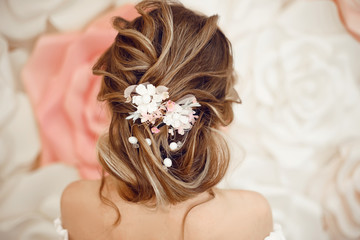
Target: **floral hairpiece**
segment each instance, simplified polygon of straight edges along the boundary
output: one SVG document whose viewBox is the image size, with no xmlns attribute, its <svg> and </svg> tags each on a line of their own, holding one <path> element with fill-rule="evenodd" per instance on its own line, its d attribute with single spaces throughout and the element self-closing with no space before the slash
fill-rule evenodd
<svg viewBox="0 0 360 240">
<path fill-rule="evenodd" d="M 177 101 L 168 100 L 169 97 L 168 88 L 164 86 L 160 86 L 156 87 L 149 83 L 143 83 L 145 84 L 133 85 L 126 88 L 124 92 L 124 97 L 126 98 L 126 102 L 131 103 L 136 107 L 136 111 L 130 113 L 126 119 L 135 121 L 140 118 L 142 124 L 143 123 L 152 124 L 151 132 L 155 134 L 160 132 L 159 127 L 166 124 L 169 128 L 168 130 L 171 135 L 174 135 L 174 131 L 177 131 L 180 135 L 184 135 L 185 131 L 190 130 L 198 117 L 192 108 L 201 106 L 193 95 L 189 94 Z M 170 150 L 174 151 L 178 150 L 181 145 L 181 142 L 171 142 L 169 146 Z M 131 136 L 128 140 L 135 148 L 139 147 L 137 137 Z M 163 161 L 164 166 L 167 168 L 172 166 L 172 160 L 167 156 Z M 148 145 L 151 145 L 151 139 L 146 138 Z"/>
<path fill-rule="evenodd" d="M 158 133 L 159 131 L 158 126 L 162 124 L 157 120 L 162 120 L 161 122 L 169 126 L 169 134 L 174 135 L 175 129 L 180 135 L 184 135 L 185 131 L 190 130 L 198 117 L 192 108 L 201 106 L 193 95 L 187 95 L 176 102 L 167 99 L 169 98 L 168 88 L 164 86 L 160 86 L 156 87 L 149 83 L 143 83 L 145 84 L 133 85 L 126 88 L 124 92 L 124 97 L 126 98 L 126 102 L 130 102 L 138 109 L 134 112 L 131 112 L 129 116 L 125 119 L 131 119 L 135 121 L 140 118 L 141 123 L 146 123 L 154 125 L 158 122 L 158 125 L 151 128 L 152 133 Z M 131 95 L 134 91 L 137 95 L 131 96 Z"/>
</svg>

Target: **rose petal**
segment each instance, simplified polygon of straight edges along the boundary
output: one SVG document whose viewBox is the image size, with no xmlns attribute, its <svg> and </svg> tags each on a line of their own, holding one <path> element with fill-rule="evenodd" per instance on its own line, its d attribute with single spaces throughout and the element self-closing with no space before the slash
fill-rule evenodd
<svg viewBox="0 0 360 240">
<path fill-rule="evenodd" d="M 85 26 L 88 22 L 111 5 L 111 0 L 105 0 L 101 1 L 93 0 L 71 0 L 73 1 L 68 1 L 66 5 L 63 5 L 61 9 L 59 9 L 54 13 L 50 15 L 49 20 L 54 26 L 56 28 L 61 31 L 67 31 L 80 29 Z M 86 11 L 84 11 L 84 6 L 86 6 Z"/>
<path fill-rule="evenodd" d="M 10 39 L 15 42 L 20 42 L 31 39 L 41 33 L 45 31 L 46 27 L 46 21 L 47 17 L 44 13 L 40 15 L 35 16 L 30 19 L 24 20 L 18 17 L 9 9 L 7 5 L 7 1 L 0 1 L 0 14 L 1 18 L 0 25 L 0 32 Z"/>
<path fill-rule="evenodd" d="M 96 27 L 90 25 L 84 32 L 51 35 L 40 38 L 36 45 L 33 53 L 23 71 L 24 84 L 33 102 L 41 133 L 42 145 L 41 164 L 61 161 L 72 165 L 76 165 L 83 177 L 98 178 L 100 173 L 95 152 L 95 143 L 102 125 L 100 121 L 104 118 L 98 116 L 105 112 L 98 108 L 95 96 L 100 85 L 100 77 L 92 77 L 91 67 L 99 56 L 111 45 L 116 34 L 115 30 L 110 29 L 109 18 L 105 21 L 101 19 Z M 135 112 L 130 116 L 134 121 L 139 117 L 139 113 Z M 122 10 L 127 14 L 128 10 Z M 108 23 L 103 25 L 103 21 Z"/>
<path fill-rule="evenodd" d="M 47 14 L 53 11 L 59 7 L 64 1 L 65 0 L 54 0 L 50 1 L 44 0 L 34 0 L 30 1 L 16 0 L 9 0 L 6 2 L 8 2 L 10 9 L 19 19 L 30 19 L 36 16 Z"/>
<path fill-rule="evenodd" d="M 0 113 L 1 111 L 0 118 L 0 126 L 2 126 L 15 109 L 16 105 L 15 90 L 15 82 L 13 74 L 11 70 L 11 65 L 9 56 L 8 51 L 8 44 L 4 39 L 0 37 Z"/>
</svg>

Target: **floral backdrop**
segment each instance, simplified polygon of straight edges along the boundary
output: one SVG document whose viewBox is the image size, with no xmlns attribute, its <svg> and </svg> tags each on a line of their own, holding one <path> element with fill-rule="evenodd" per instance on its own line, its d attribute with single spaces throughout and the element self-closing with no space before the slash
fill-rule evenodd
<svg viewBox="0 0 360 240">
<path fill-rule="evenodd" d="M 219 24 L 233 44 L 235 66 L 239 80 L 236 87 L 244 103 L 235 107 L 236 118 L 233 124 L 225 130 L 232 152 L 232 161 L 229 173 L 219 187 L 249 189 L 258 191 L 265 195 L 272 206 L 274 219 L 282 225 L 288 240 L 313 239 L 360 239 L 360 0 L 354 0 L 248 0 L 200 1 L 182 0 L 185 6 L 209 14 L 218 14 L 220 18 Z M 2 0 L 0 4 L 0 239 L 56 239 L 52 222 L 59 214 L 59 203 L 62 190 L 70 182 L 80 178 L 94 179 L 99 177 L 99 170 L 94 149 L 97 137 L 105 129 L 108 119 L 104 106 L 97 102 L 95 98 L 99 87 L 99 79 L 91 74 L 91 66 L 100 54 L 108 47 L 116 33 L 112 30 L 110 20 L 116 14 L 132 20 L 136 15 L 133 5 L 136 1 L 114 0 L 32 0 Z"/>
</svg>

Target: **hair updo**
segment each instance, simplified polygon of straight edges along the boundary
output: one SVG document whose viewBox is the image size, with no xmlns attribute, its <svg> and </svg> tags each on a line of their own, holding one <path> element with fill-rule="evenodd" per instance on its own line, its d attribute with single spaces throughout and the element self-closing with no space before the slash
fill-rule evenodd
<svg viewBox="0 0 360 240">
<path fill-rule="evenodd" d="M 174 204 L 188 199 L 215 186 L 223 177 L 227 169 L 230 156 L 226 142 L 218 132 L 217 128 L 230 124 L 233 119 L 232 103 L 240 101 L 233 87 L 235 81 L 231 49 L 231 45 L 217 25 L 217 16 L 208 17 L 195 13 L 178 3 L 159 1 L 144 1 L 135 6 L 140 16 L 130 22 L 116 16 L 112 25 L 118 32 L 114 42 L 93 67 L 94 74 L 103 76 L 98 99 L 107 103 L 111 114 L 111 122 L 107 133 L 100 138 L 97 145 L 99 161 L 106 172 L 118 180 L 119 195 L 127 201 L 147 203 L 151 200 L 164 204 Z M 194 109 L 198 117 L 192 128 L 183 135 L 176 134 L 172 137 L 168 132 L 168 126 L 161 127 L 159 133 L 151 134 L 150 126 L 139 121 L 126 120 L 127 115 L 137 110 L 132 104 L 126 102 L 124 91 L 128 86 L 148 82 L 156 86 L 168 86 L 169 98 L 174 102 L 189 94 L 194 95 L 201 106 Z M 130 136 L 137 137 L 140 146 L 136 149 L 127 141 Z M 162 161 L 167 155 L 172 159 L 173 165 L 169 168 L 164 168 Z M 183 143 L 177 151 L 170 150 L 169 143 L 174 141 Z M 150 138 L 152 143 L 149 147 L 145 138 Z"/>
</svg>

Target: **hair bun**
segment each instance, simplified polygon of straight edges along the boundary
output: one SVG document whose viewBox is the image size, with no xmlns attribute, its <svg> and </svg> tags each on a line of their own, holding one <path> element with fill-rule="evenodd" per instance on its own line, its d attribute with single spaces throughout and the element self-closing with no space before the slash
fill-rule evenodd
<svg viewBox="0 0 360 240">
<path fill-rule="evenodd" d="M 223 177 L 227 169 L 229 160 L 229 152 L 226 142 L 216 129 L 230 123 L 233 118 L 232 102 L 238 102 L 238 98 L 233 93 L 234 78 L 231 45 L 217 25 L 217 16 L 208 17 L 195 13 L 178 3 L 167 3 L 163 1 L 144 1 L 135 6 L 141 16 L 129 22 L 119 17 L 115 18 L 113 26 L 118 32 L 114 42 L 93 67 L 94 74 L 104 75 L 98 98 L 108 103 L 113 117 L 107 134 L 100 138 L 98 146 L 99 160 L 106 171 L 117 178 L 121 184 L 120 196 L 129 201 L 142 202 L 155 198 L 160 203 L 176 203 L 190 198 L 215 186 Z M 171 100 L 175 102 L 190 94 L 196 98 L 200 105 L 194 109 L 198 118 L 190 130 L 183 134 L 170 135 L 168 125 L 159 128 L 159 133 L 153 134 L 148 124 L 125 120 L 131 112 L 137 111 L 134 105 L 126 102 L 125 89 L 130 86 L 149 82 L 155 86 L 166 86 Z M 133 136 L 137 139 L 138 148 L 132 147 L 128 139 Z M 168 159 L 164 163 L 168 168 L 163 168 L 163 159 Z M 151 140 L 151 145 L 147 144 L 147 139 Z"/>
</svg>

